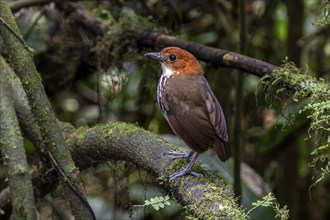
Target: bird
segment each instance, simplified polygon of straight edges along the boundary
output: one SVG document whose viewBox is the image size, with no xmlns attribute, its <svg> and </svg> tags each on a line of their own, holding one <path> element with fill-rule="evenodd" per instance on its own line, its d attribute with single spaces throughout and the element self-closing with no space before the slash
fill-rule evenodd
<svg viewBox="0 0 330 220">
<path fill-rule="evenodd" d="M 173 151 L 167 152 L 173 159 L 184 158 L 190 159 L 189 164 L 183 169 L 169 176 L 170 180 L 189 174 L 196 176 L 201 175 L 192 171 L 192 167 L 201 153 L 207 151 L 209 147 L 213 147 L 221 161 L 226 162 L 230 156 L 230 148 L 228 142 L 228 137 L 226 121 L 222 108 L 204 76 L 204 72 L 202 66 L 192 54 L 185 50 L 178 47 L 167 47 L 158 52 L 150 52 L 145 54 L 146 57 L 152 58 L 160 63 L 162 72 L 158 82 L 157 91 L 157 101 L 160 109 L 174 133 L 182 139 L 192 151 L 184 153 Z"/>
</svg>

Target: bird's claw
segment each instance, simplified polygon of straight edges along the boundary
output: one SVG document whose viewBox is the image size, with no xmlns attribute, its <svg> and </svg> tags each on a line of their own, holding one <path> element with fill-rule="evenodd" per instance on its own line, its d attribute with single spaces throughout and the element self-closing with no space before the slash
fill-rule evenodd
<svg viewBox="0 0 330 220">
<path fill-rule="evenodd" d="M 181 159 L 190 158 L 193 153 L 193 151 L 182 153 L 183 152 L 169 151 L 165 153 L 168 155 L 174 155 L 170 157 L 172 158 L 170 159 Z"/>
<path fill-rule="evenodd" d="M 187 174 L 190 174 L 194 176 L 199 177 L 201 174 L 195 172 L 190 170 L 189 170 L 184 169 L 180 171 L 173 174 L 169 176 L 169 180 L 171 181 L 179 177 L 183 176 Z"/>
<path fill-rule="evenodd" d="M 199 155 L 200 154 L 196 152 L 194 156 L 192 158 L 189 164 L 184 169 L 169 176 L 169 179 L 170 181 L 174 179 L 182 176 L 189 173 L 190 174 L 198 177 L 199 176 L 201 175 L 195 172 L 191 171 L 193 165 L 196 161 Z M 186 155 L 190 155 L 187 157 L 189 157 L 193 154 L 195 153 L 191 152 L 188 152 L 190 153 L 186 153 Z"/>
</svg>

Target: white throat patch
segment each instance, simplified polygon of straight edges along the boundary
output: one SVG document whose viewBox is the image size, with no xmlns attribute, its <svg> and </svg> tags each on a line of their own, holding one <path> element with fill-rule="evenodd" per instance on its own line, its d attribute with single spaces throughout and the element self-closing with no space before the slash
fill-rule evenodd
<svg viewBox="0 0 330 220">
<path fill-rule="evenodd" d="M 173 75 L 174 73 L 171 69 L 166 66 L 165 64 L 161 63 L 162 71 L 162 76 L 169 77 Z"/>
</svg>

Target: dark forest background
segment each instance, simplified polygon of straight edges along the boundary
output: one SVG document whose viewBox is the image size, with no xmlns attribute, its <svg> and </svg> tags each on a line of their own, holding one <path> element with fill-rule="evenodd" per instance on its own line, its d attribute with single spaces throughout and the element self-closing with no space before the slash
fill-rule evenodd
<svg viewBox="0 0 330 220">
<path fill-rule="evenodd" d="M 158 135 L 183 149 L 188 150 L 173 133 L 158 108 L 156 101 L 156 88 L 161 71 L 158 64 L 144 57 L 144 53 L 163 49 L 158 45 L 144 44 L 139 38 L 142 32 L 158 32 L 191 42 L 235 52 L 243 52 L 248 56 L 279 66 L 292 62 L 316 82 L 322 78 L 325 85 L 329 85 L 330 75 L 330 8 L 329 2 L 322 0 L 245 0 L 245 28 L 239 24 L 239 2 L 235 0 L 201 1 L 157 1 L 76 1 L 71 5 L 40 2 L 30 6 L 25 0 L 23 6 L 8 0 L 24 39 L 34 54 L 34 61 L 55 114 L 60 121 L 67 122 L 76 127 L 87 126 L 92 127 L 100 123 L 120 121 L 137 125 Z M 229 130 L 230 143 L 235 143 L 234 137 L 241 139 L 240 151 L 243 164 L 241 168 L 242 190 L 240 198 L 246 213 L 253 207 L 253 203 L 272 192 L 277 201 L 256 208 L 249 213 L 252 219 L 280 219 L 275 203 L 287 207 L 291 219 L 330 219 L 330 204 L 329 159 L 317 160 L 318 155 L 311 153 L 320 146 L 320 135 L 312 132 L 310 111 L 301 111 L 309 102 L 308 97 L 297 101 L 289 100 L 297 94 L 282 94 L 276 90 L 267 90 L 267 81 L 260 81 L 260 77 L 231 68 L 216 65 L 201 61 L 205 74 L 225 113 Z M 87 169 L 80 174 L 88 200 L 98 219 L 184 219 L 186 215 L 184 208 L 172 196 L 167 207 L 156 210 L 151 206 L 137 206 L 154 197 L 164 197 L 169 193 L 155 182 L 148 172 L 128 162 L 110 161 Z M 69 215 L 62 188 L 58 186 L 52 192 L 37 200 L 37 207 L 42 219 L 59 218 Z M 200 158 L 211 169 L 217 170 L 230 184 L 234 184 L 234 157 L 224 165 L 210 149 Z M 238 137 L 234 135 L 235 114 L 237 107 L 237 99 L 242 100 L 240 117 L 241 131 Z M 25 137 L 24 146 L 29 160 L 33 160 L 37 148 Z M 6 166 L 0 165 L 0 190 L 7 187 Z M 237 76 L 244 74 L 242 96 L 237 96 Z M 101 30 L 92 21 L 86 25 L 83 15 L 101 22 L 108 31 Z M 246 40 L 245 51 L 241 47 L 240 30 L 246 28 Z M 8 205 L 1 207 L 3 218 L 9 218 L 11 209 Z M 0 51 L 3 57 L 7 57 L 6 45 L 0 40 Z M 76 16 L 69 14 L 78 7 L 82 15 Z M 322 139 L 328 139 L 324 146 L 329 149 L 329 133 Z M 322 114 L 329 114 L 329 101 Z M 325 118 L 325 124 L 330 123 L 329 118 Z M 268 98 L 275 93 L 279 96 Z"/>
</svg>

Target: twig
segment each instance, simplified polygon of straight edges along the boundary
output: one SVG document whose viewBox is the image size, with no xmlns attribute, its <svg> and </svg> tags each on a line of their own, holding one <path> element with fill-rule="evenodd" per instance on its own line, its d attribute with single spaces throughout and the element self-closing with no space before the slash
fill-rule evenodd
<svg viewBox="0 0 330 220">
<path fill-rule="evenodd" d="M 37 16 L 32 23 L 24 35 L 24 39 L 27 40 L 32 32 L 34 28 L 38 23 L 40 20 L 44 15 L 47 10 L 44 6 L 40 11 Z"/>
<path fill-rule="evenodd" d="M 48 4 L 53 2 L 60 1 L 58 0 L 19 0 L 17 1 L 11 2 L 9 3 L 9 7 L 10 7 L 13 13 L 14 13 L 23 8 L 35 6 Z M 61 0 L 63 1 L 65 0 Z"/>
<path fill-rule="evenodd" d="M 81 202 L 83 202 L 83 203 L 88 210 L 89 208 L 89 212 L 93 214 L 94 219 L 96 219 L 94 215 L 94 213 L 86 199 L 84 199 L 84 195 L 78 190 L 76 188 L 73 184 L 70 179 L 68 179 L 62 168 L 58 163 L 56 159 L 55 159 L 51 153 L 51 152 L 48 151 L 48 153 L 53 165 L 55 166 L 57 171 L 59 172 L 63 179 L 66 184 L 68 185 L 72 192 L 74 192 L 78 198 L 81 198 Z"/>
<path fill-rule="evenodd" d="M 32 52 L 32 51 L 27 45 L 21 36 L 18 35 L 7 23 L 1 16 L 0 19 L 0 23 L 6 28 L 21 42 L 24 47 L 28 52 Z"/>
</svg>

